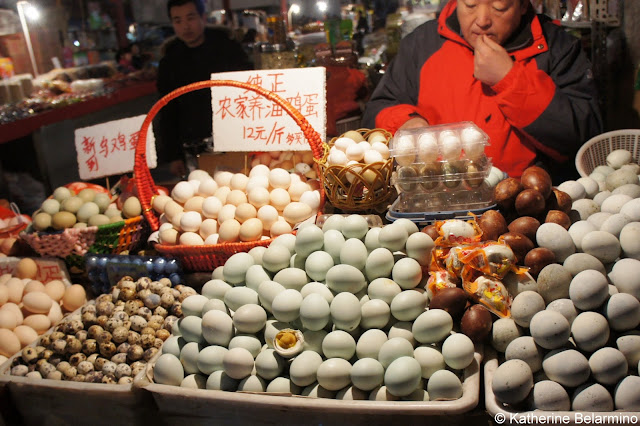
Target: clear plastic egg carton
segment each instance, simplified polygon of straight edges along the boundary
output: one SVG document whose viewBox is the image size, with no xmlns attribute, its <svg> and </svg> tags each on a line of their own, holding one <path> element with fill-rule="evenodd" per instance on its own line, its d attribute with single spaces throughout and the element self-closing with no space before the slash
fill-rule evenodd
<svg viewBox="0 0 640 426">
<path fill-rule="evenodd" d="M 491 163 L 483 151 L 488 143 L 488 136 L 472 122 L 461 122 L 459 123 L 413 129 L 399 130 L 390 142 L 390 153 L 396 162 L 396 171 L 395 182 L 402 192 L 428 192 L 440 189 L 459 190 L 471 190 L 481 185 L 491 168 Z"/>
</svg>

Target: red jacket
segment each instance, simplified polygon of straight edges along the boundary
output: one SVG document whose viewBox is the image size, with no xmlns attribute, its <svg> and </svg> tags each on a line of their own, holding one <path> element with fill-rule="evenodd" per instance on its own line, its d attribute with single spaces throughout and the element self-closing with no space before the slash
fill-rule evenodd
<svg viewBox="0 0 640 426">
<path fill-rule="evenodd" d="M 425 23 L 402 40 L 397 56 L 388 68 L 366 108 L 363 120 L 364 127 L 381 127 L 393 132 L 415 114 L 423 117 L 432 125 L 472 120 L 490 136 L 490 145 L 485 150 L 496 166 L 517 178 L 526 167 L 541 159 L 562 162 L 573 158 L 581 144 L 603 131 L 590 63 L 582 51 L 579 41 L 543 16 L 536 16 L 531 10 L 524 16 L 520 26 L 504 46 L 514 59 L 514 66 L 508 74 L 494 86 L 488 86 L 474 78 L 474 51 L 460 34 L 455 1 L 450 1 L 443 10 L 438 20 Z"/>
</svg>

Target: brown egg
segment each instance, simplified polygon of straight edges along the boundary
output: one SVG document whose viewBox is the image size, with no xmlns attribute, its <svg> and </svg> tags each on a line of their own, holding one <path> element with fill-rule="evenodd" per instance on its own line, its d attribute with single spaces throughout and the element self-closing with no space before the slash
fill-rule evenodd
<svg viewBox="0 0 640 426">
<path fill-rule="evenodd" d="M 541 270 L 545 267 L 550 264 L 555 263 L 555 254 L 547 248 L 539 247 L 531 250 L 527 253 L 524 259 L 524 265 L 530 268 L 529 273 L 536 279 Z"/>
<path fill-rule="evenodd" d="M 428 235 L 435 241 L 439 236 L 436 225 L 426 225 L 422 230 L 422 232 L 426 233 Z"/>
<path fill-rule="evenodd" d="M 477 221 L 479 226 L 483 232 L 482 240 L 497 240 L 501 234 L 508 232 L 507 224 L 505 218 L 501 213 L 495 210 L 488 210 L 481 215 Z"/>
<path fill-rule="evenodd" d="M 446 288 L 438 291 L 429 304 L 429 309 L 441 309 L 446 311 L 454 318 L 459 318 L 463 313 L 467 303 L 467 296 L 465 290 L 455 287 L 457 288 Z"/>
<path fill-rule="evenodd" d="M 469 337 L 473 342 L 484 342 L 491 331 L 493 321 L 491 313 L 485 308 L 482 305 L 476 304 L 467 309 L 461 319 L 460 328 L 461 332 Z"/>
<path fill-rule="evenodd" d="M 510 232 L 514 232 L 522 234 L 528 237 L 530 240 L 535 241 L 536 237 L 536 233 L 541 223 L 536 219 L 532 217 L 528 216 L 523 216 L 514 220 L 508 225 L 508 229 Z"/>
<path fill-rule="evenodd" d="M 546 201 L 546 210 L 559 210 L 569 214 L 570 210 L 571 212 L 572 201 L 571 197 L 566 193 L 555 188 L 553 188 L 552 193 Z"/>
<path fill-rule="evenodd" d="M 572 223 L 571 219 L 565 212 L 558 210 L 549 210 L 546 216 L 545 223 L 554 223 L 558 224 L 562 226 L 568 230 Z"/>
<path fill-rule="evenodd" d="M 22 258 L 18 263 L 15 268 L 14 275 L 21 279 L 26 278 L 34 279 L 37 273 L 38 268 L 36 263 L 33 259 L 29 258 Z"/>
<path fill-rule="evenodd" d="M 499 208 L 504 211 L 512 210 L 517 196 L 520 192 L 524 189 L 520 181 L 514 178 L 507 178 L 497 184 L 494 190 L 494 198 Z"/>
<path fill-rule="evenodd" d="M 527 253 L 535 247 L 532 241 L 524 235 L 519 233 L 513 232 L 509 232 L 502 235 L 501 238 L 503 242 L 510 246 L 516 256 L 517 263 L 521 264 L 524 260 Z"/>
<path fill-rule="evenodd" d="M 525 189 L 517 195 L 515 202 L 515 208 L 519 216 L 536 216 L 542 213 L 545 208 L 545 200 L 541 193 L 533 189 Z"/>
<path fill-rule="evenodd" d="M 62 302 L 63 308 L 68 312 L 74 311 L 82 306 L 86 301 L 86 293 L 84 289 L 80 284 L 74 284 L 67 288 L 63 297 Z"/>
<path fill-rule="evenodd" d="M 0 355 L 7 357 L 11 357 L 15 353 L 19 351 L 21 347 L 20 341 L 13 331 L 6 329 L 0 329 Z"/>
<path fill-rule="evenodd" d="M 521 176 L 520 180 L 525 189 L 534 189 L 541 193 L 544 199 L 549 198 L 552 188 L 552 181 L 550 176 L 542 167 L 533 166 L 526 169 Z"/>
<path fill-rule="evenodd" d="M 59 302 L 64 295 L 66 287 L 62 281 L 58 280 L 53 280 L 45 284 L 45 292 L 54 300 Z"/>
</svg>

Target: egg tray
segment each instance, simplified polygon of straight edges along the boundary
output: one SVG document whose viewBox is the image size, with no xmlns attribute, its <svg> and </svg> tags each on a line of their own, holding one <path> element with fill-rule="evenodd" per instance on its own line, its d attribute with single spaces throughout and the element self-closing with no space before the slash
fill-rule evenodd
<svg viewBox="0 0 640 426">
<path fill-rule="evenodd" d="M 22 349 L 0 366 L 0 395 L 8 390 L 9 402 L 21 418 L 21 423 L 37 425 L 46 424 L 86 424 L 112 426 L 116 424 L 147 424 L 153 422 L 157 413 L 152 398 L 146 392 L 142 392 L 132 384 L 114 384 L 92 383 L 30 378 L 10 375 L 10 371 L 14 359 L 21 356 Z M 82 312 L 82 307 L 68 315 L 61 321 L 45 332 L 43 336 L 53 332 L 56 326 L 64 322 L 68 316 Z M 42 336 L 27 346 L 36 347 L 41 342 Z"/>
<path fill-rule="evenodd" d="M 631 424 L 637 423 L 640 418 L 640 412 L 632 412 L 626 411 L 600 412 L 594 413 L 590 412 L 562 411 L 544 411 L 540 410 L 526 411 L 518 411 L 513 408 L 498 401 L 495 396 L 492 389 L 492 382 L 494 374 L 499 365 L 499 361 L 496 351 L 488 345 L 485 349 L 484 370 L 484 385 L 485 407 L 489 415 L 495 419 L 502 419 L 501 424 L 541 424 L 545 423 L 566 424 L 595 424 L 598 420 L 587 421 L 585 416 L 599 416 L 600 420 L 607 424 L 628 424 L 622 419 L 636 419 Z M 562 418 L 561 422 L 549 422 L 552 415 L 554 419 Z"/>
<path fill-rule="evenodd" d="M 626 129 L 607 132 L 594 137 L 583 144 L 576 155 L 575 162 L 577 170 L 582 177 L 588 177 L 597 166 L 606 165 L 606 158 L 609 153 L 617 149 L 625 149 L 631 153 L 634 162 L 640 163 L 640 129 Z"/>
<path fill-rule="evenodd" d="M 455 219 L 465 220 L 469 218 L 469 213 L 480 215 L 486 211 L 496 208 L 490 188 L 486 187 L 481 191 L 456 194 L 459 198 L 448 198 L 452 193 L 410 194 L 401 194 L 386 212 L 386 219 L 392 222 L 398 219 L 405 218 L 410 220 L 419 225 L 428 225 L 440 220 Z"/>
<path fill-rule="evenodd" d="M 443 161 L 429 164 L 417 163 L 402 166 L 397 165 L 392 177 L 392 182 L 397 188 L 399 193 L 425 193 L 441 191 L 476 191 L 484 185 L 492 167 L 492 163 L 488 158 L 483 156 L 482 160 L 476 161 L 467 160 Z"/>
<path fill-rule="evenodd" d="M 135 378 L 134 385 L 151 393 L 166 424 L 184 424 L 185 419 L 192 421 L 211 422 L 215 420 L 233 420 L 233 424 L 256 424 L 259 418 L 261 423 L 276 424 L 343 424 L 347 422 L 353 425 L 353 418 L 345 418 L 345 415 L 357 415 L 359 424 L 368 420 L 378 423 L 384 418 L 388 422 L 398 422 L 400 418 L 423 422 L 424 416 L 442 416 L 468 413 L 478 405 L 480 392 L 480 366 L 482 359 L 481 348 L 475 354 L 473 362 L 463 372 L 463 394 L 458 400 L 448 401 L 389 401 L 339 400 L 316 398 L 287 394 L 236 392 L 187 388 L 153 383 L 153 369 L 160 352 L 149 361 L 144 371 Z"/>
<path fill-rule="evenodd" d="M 422 158 L 429 161 L 417 161 L 423 164 L 446 160 L 458 160 L 470 158 L 480 158 L 489 139 L 487 134 L 471 121 L 460 122 L 417 128 L 398 130 L 389 144 L 391 156 L 396 158 L 397 163 L 414 163 L 422 154 Z M 429 139 L 429 143 L 421 149 L 421 140 L 423 136 Z M 412 148 L 402 147 L 403 139 L 411 142 Z M 472 129 L 474 135 L 469 135 L 466 129 Z M 454 140 L 444 140 L 450 137 Z M 415 161 L 410 161 L 413 155 Z"/>
</svg>

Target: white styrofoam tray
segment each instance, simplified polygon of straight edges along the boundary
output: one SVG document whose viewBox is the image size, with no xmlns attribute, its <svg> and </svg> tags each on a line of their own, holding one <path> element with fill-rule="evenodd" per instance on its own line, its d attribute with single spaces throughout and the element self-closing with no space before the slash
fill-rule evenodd
<svg viewBox="0 0 640 426">
<path fill-rule="evenodd" d="M 101 384 L 11 376 L 10 372 L 13 360 L 22 355 L 22 349 L 0 366 L 0 388 L 7 387 L 10 400 L 25 424 L 49 424 L 64 425 L 85 424 L 113 426 L 115 424 L 147 424 L 157 414 L 150 394 L 137 389 L 131 384 Z M 38 345 L 42 337 L 27 346 L 34 347 Z M 48 334 L 54 330 L 55 326 L 43 334 Z M 69 315 L 80 312 L 81 308 Z"/>
<path fill-rule="evenodd" d="M 148 363 L 144 374 L 137 375 L 133 385 L 142 388 L 151 393 L 165 421 L 174 416 L 178 424 L 181 418 L 214 420 L 223 422 L 233 418 L 233 424 L 254 424 L 258 421 L 276 424 L 341 424 L 345 422 L 353 422 L 351 415 L 357 415 L 360 423 L 367 418 L 378 418 L 383 415 L 390 420 L 397 421 L 405 416 L 443 416 L 467 413 L 475 408 L 479 401 L 480 373 L 481 354 L 476 352 L 473 363 L 464 370 L 463 387 L 463 394 L 460 399 L 452 401 L 430 401 L 426 402 L 400 401 L 350 401 L 283 395 L 263 394 L 196 389 L 192 389 L 152 383 L 153 374 L 152 370 L 158 355 Z"/>
<path fill-rule="evenodd" d="M 494 374 L 499 365 L 497 354 L 494 349 L 487 346 L 485 350 L 484 367 L 484 381 L 485 407 L 488 413 L 494 420 L 495 424 L 553 424 L 564 425 L 587 424 L 640 424 L 640 412 L 626 412 L 622 411 L 604 412 L 562 411 L 544 411 L 540 410 L 526 411 L 517 411 L 510 407 L 505 405 L 497 400 L 492 390 L 492 382 Z"/>
</svg>

